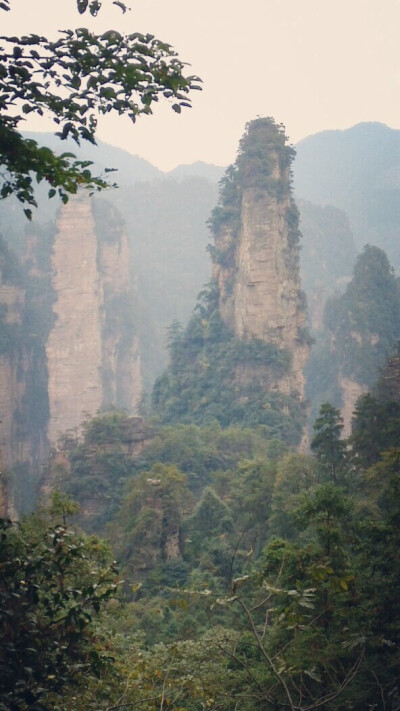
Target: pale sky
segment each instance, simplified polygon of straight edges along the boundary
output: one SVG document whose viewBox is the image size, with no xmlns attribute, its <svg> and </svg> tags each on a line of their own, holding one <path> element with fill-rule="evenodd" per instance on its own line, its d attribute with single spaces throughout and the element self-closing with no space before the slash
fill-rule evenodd
<svg viewBox="0 0 400 711">
<path fill-rule="evenodd" d="M 166 106 L 158 105 L 152 117 L 143 117 L 134 125 L 127 119 L 117 117 L 101 120 L 98 137 L 107 142 L 141 156 L 163 170 L 169 170 L 179 164 L 200 160 L 225 166 L 235 159 L 238 142 L 247 122 L 258 116 L 273 116 L 278 123 L 283 123 L 292 143 L 324 129 L 344 129 L 362 121 L 379 121 L 400 130 L 400 0 L 197 0 L 131 0 L 132 11 L 123 16 L 109 1 L 97 19 L 78 15 L 75 0 L 11 0 L 12 11 L 0 13 L 1 34 L 19 34 L 34 33 L 54 35 L 58 28 L 89 26 L 99 33 L 111 28 L 124 32 L 149 32 L 174 46 L 182 60 L 189 63 L 188 71 L 203 78 L 203 91 L 192 93 L 193 107 L 178 115 Z M 53 126 L 42 119 L 25 125 L 28 130 L 49 130 Z"/>
</svg>

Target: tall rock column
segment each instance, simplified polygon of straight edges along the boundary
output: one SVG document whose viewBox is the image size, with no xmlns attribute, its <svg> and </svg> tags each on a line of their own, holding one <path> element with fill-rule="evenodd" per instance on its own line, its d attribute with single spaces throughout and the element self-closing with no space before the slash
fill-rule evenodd
<svg viewBox="0 0 400 711">
<path fill-rule="evenodd" d="M 289 373 L 271 386 L 279 392 L 297 396 L 301 402 L 304 398 L 304 381 L 303 370 L 309 350 L 306 328 L 305 298 L 300 288 L 298 211 L 291 195 L 291 165 L 294 155 L 293 149 L 289 147 L 282 127 L 269 118 L 251 121 L 241 142 L 237 162 L 229 168 L 222 182 L 221 199 L 210 221 L 215 237 L 215 247 L 211 249 L 213 260 L 213 275 L 219 287 L 219 309 L 225 322 L 240 340 L 248 341 L 255 338 L 290 351 L 293 362 Z"/>
<path fill-rule="evenodd" d="M 136 411 L 142 388 L 139 347 L 135 330 L 135 293 L 131 285 L 129 247 L 123 223 L 117 211 L 105 200 L 90 200 L 83 191 L 71 199 L 60 211 L 52 257 L 52 285 L 56 298 L 53 309 L 56 318 L 48 339 L 46 349 L 48 373 L 49 415 L 48 439 L 53 445 L 61 433 L 79 426 L 87 414 L 94 415 L 102 407 L 122 407 L 132 413 Z"/>
<path fill-rule="evenodd" d="M 57 296 L 53 309 L 57 319 L 49 336 L 46 349 L 49 379 L 48 385 L 50 416 L 48 433 L 49 441 L 55 443 L 60 434 L 75 427 L 84 419 L 85 413 L 94 413 L 100 408 L 102 401 L 102 379 L 101 375 L 102 355 L 100 307 L 102 303 L 100 278 L 97 266 L 97 240 L 91 205 L 86 195 L 83 193 L 71 199 L 60 212 L 52 259 L 52 285 Z"/>
</svg>

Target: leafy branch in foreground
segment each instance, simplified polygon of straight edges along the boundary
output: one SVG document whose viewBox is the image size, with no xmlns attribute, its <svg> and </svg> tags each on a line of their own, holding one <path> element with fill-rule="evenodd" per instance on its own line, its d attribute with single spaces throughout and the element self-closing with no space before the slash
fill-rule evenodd
<svg viewBox="0 0 400 711">
<path fill-rule="evenodd" d="M 109 599 L 116 596 L 118 582 L 116 569 L 104 545 L 95 538 L 85 538 L 66 525 L 52 522 L 41 517 L 32 516 L 18 524 L 1 519 L 0 524 L 0 708 L 22 711 L 33 708 L 43 711 L 58 708 L 57 704 L 66 688 L 70 689 L 88 679 L 97 677 L 109 658 L 107 650 L 94 625 L 95 620 Z"/>
<path fill-rule="evenodd" d="M 94 144 L 98 116 L 112 113 L 128 116 L 134 124 L 138 116 L 152 114 L 154 104 L 161 99 L 171 102 L 173 110 L 180 114 L 183 107 L 190 107 L 189 91 L 200 88 L 198 77 L 184 75 L 184 65 L 170 45 L 157 39 L 153 35 L 136 32 L 127 36 L 113 30 L 97 35 L 84 28 L 74 30 L 63 30 L 55 41 L 33 34 L 21 37 L 0 36 L 0 199 L 15 194 L 20 202 L 36 206 L 32 174 L 39 183 L 44 179 L 50 184 L 49 198 L 58 193 L 64 201 L 82 185 L 95 190 L 106 186 L 105 180 L 91 174 L 89 161 L 76 161 L 74 155 L 67 153 L 57 156 L 48 148 L 41 148 L 35 141 L 23 138 L 19 131 L 21 122 L 29 115 L 50 116 L 59 128 L 55 134 L 64 140 L 70 137 L 79 145 L 82 139 Z M 93 16 L 99 12 L 102 3 L 95 1 L 77 0 L 78 12 L 83 13 L 88 9 Z M 2 1 L 0 9 L 10 10 L 10 1 Z M 124 3 L 115 2 L 122 10 L 126 10 Z M 29 218 L 32 212 L 28 209 L 26 213 Z"/>
</svg>

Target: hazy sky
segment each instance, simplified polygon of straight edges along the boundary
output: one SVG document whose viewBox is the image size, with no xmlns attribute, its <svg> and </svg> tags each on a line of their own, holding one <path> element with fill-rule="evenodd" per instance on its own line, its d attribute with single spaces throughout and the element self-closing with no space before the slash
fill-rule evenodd
<svg viewBox="0 0 400 711">
<path fill-rule="evenodd" d="M 295 142 L 308 135 L 325 129 L 349 127 L 361 121 L 379 121 L 400 129 L 400 0 L 197 0 L 131 0 L 132 11 L 123 16 L 109 1 L 96 21 L 77 14 L 75 0 L 11 0 L 12 12 L 0 12 L 1 34 L 34 32 L 52 35 L 58 29 L 89 25 L 99 32 L 111 28 L 127 32 L 150 32 L 173 45 L 181 59 L 191 64 L 187 72 L 197 74 L 203 79 L 203 92 L 193 92 L 193 107 L 178 115 L 169 108 L 159 105 L 152 117 L 142 117 L 135 126 L 127 119 L 117 117 L 102 120 L 98 134 L 101 139 L 140 155 L 165 171 L 180 163 L 189 163 L 198 160 L 224 165 L 233 161 L 246 122 L 258 116 L 273 116 L 277 122 L 285 124 L 290 140 Z M 50 126 L 43 120 L 26 125 L 33 130 L 48 130 Z"/>
</svg>

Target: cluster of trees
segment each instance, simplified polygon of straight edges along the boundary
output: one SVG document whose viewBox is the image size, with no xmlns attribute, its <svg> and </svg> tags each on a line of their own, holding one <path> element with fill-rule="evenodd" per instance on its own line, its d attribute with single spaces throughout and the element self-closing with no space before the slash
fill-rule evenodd
<svg viewBox="0 0 400 711">
<path fill-rule="evenodd" d="M 291 356 L 289 352 L 273 344 L 254 339 L 247 342 L 237 339 L 223 322 L 216 301 L 216 286 L 212 283 L 202 293 L 193 315 L 185 329 L 177 322 L 172 324 L 168 336 L 170 363 L 164 373 L 155 382 L 152 399 L 152 411 L 166 424 L 184 423 L 207 424 L 216 421 L 223 426 L 240 425 L 247 427 L 265 426 L 271 438 L 277 437 L 291 444 L 297 444 L 300 440 L 306 414 L 296 399 L 279 393 L 268 391 L 268 383 L 277 378 L 281 378 L 290 370 Z"/>
<path fill-rule="evenodd" d="M 229 224 L 235 234 L 240 224 L 241 202 L 243 191 L 250 188 L 263 192 L 267 190 L 269 194 L 279 200 L 291 195 L 291 167 L 295 154 L 295 149 L 288 144 L 284 126 L 276 123 L 272 117 L 266 117 L 256 119 L 246 124 L 244 135 L 240 141 L 238 155 L 234 164 L 229 166 L 220 182 L 220 194 L 219 203 L 212 213 L 208 223 L 213 233 L 217 234 L 222 225 Z M 276 177 L 276 170 L 278 166 L 280 175 L 285 175 L 283 179 Z"/>
<path fill-rule="evenodd" d="M 329 298 L 325 306 L 323 330 L 320 334 L 306 367 L 307 387 L 307 396 L 315 404 L 327 399 L 339 408 L 341 404 L 341 379 L 354 381 L 365 387 L 372 387 L 388 356 L 393 350 L 400 334 L 400 296 L 399 283 L 385 253 L 376 246 L 366 245 L 356 261 L 352 277 L 343 294 L 337 294 Z"/>
<path fill-rule="evenodd" d="M 108 535 L 121 566 L 123 598 L 111 600 L 116 592 L 116 574 L 105 545 L 72 530 L 64 523 L 70 506 L 63 496 L 56 497 L 52 511 L 3 528 L 1 596 L 3 646 L 22 661 L 11 683 L 1 688 L 0 707 L 18 709 L 136 708 L 185 710 L 322 709 L 336 710 L 395 709 L 399 706 L 398 649 L 400 614 L 397 592 L 400 581 L 398 557 L 400 512 L 398 427 L 400 419 L 400 404 L 385 373 L 375 390 L 360 400 L 354 415 L 353 434 L 344 442 L 340 412 L 326 403 L 315 423 L 311 455 L 294 454 L 282 441 L 269 439 L 264 429 L 180 426 L 158 427 L 141 456 L 131 459 L 118 512 L 109 520 Z M 124 430 L 124 415 L 112 415 L 87 423 L 86 445 L 110 452 L 110 442 L 118 443 Z M 52 630 L 41 655 L 33 652 L 44 631 Z"/>
</svg>

